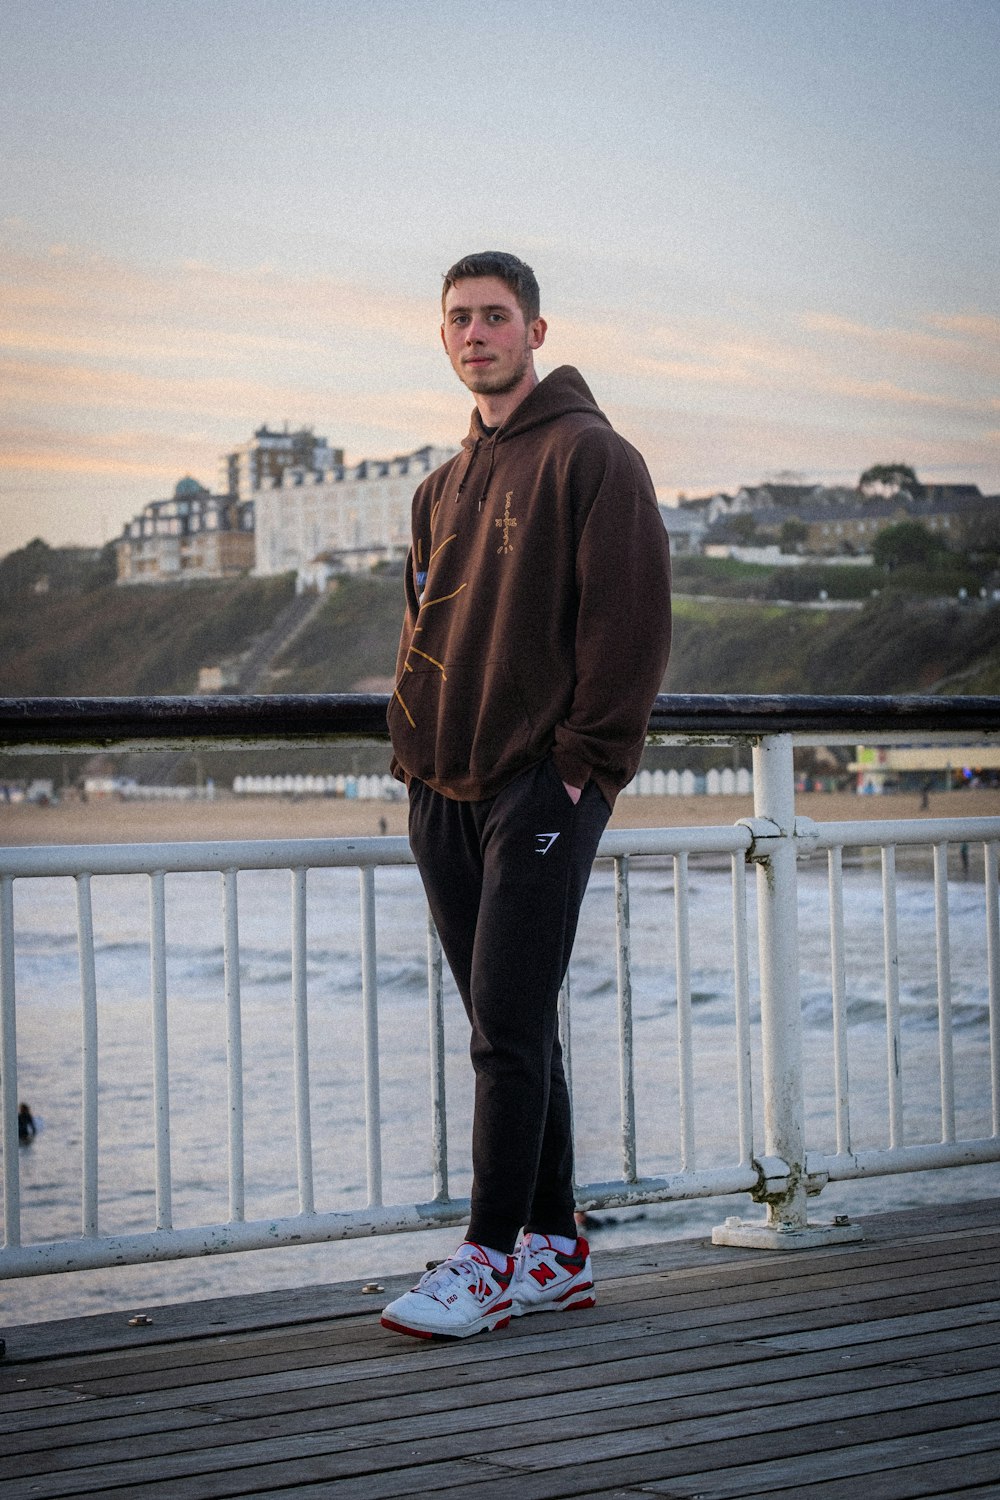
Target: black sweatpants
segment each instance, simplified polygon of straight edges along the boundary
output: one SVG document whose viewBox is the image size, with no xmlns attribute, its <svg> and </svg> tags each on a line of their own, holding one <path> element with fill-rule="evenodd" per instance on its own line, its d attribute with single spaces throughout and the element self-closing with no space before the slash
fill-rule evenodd
<svg viewBox="0 0 1000 1500">
<path fill-rule="evenodd" d="M 590 782 L 574 805 L 551 759 L 546 757 L 486 801 L 460 802 L 445 797 L 417 780 L 410 784 L 410 841 L 444 950 L 472 1026 L 470 1051 L 476 1079 L 472 1151 L 474 1177 L 469 1238 L 501 1251 L 513 1251 L 519 1229 L 574 1237 L 570 1106 L 557 1033 L 557 996 L 569 962 L 580 908 L 598 843 L 611 813 L 599 789 Z"/>
</svg>

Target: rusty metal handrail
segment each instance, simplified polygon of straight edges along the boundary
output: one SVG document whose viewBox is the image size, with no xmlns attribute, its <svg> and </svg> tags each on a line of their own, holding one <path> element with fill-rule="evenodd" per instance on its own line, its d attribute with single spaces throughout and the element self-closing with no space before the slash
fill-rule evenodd
<svg viewBox="0 0 1000 1500">
<path fill-rule="evenodd" d="M 387 694 L 277 694 L 140 697 L 41 697 L 0 699 L 0 750 L 43 751 L 60 748 L 119 750 L 320 744 L 341 740 L 385 740 Z M 651 739 L 750 739 L 763 734 L 789 734 L 842 742 L 881 736 L 959 735 L 974 736 L 1000 734 L 1000 696 L 917 696 L 660 694 L 649 717 Z"/>
</svg>

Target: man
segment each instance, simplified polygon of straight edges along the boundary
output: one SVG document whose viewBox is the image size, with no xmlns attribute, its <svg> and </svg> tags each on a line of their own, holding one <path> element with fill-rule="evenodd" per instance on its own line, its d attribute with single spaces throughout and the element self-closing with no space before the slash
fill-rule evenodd
<svg viewBox="0 0 1000 1500">
<path fill-rule="evenodd" d="M 467 1239 L 450 1258 L 384 1310 L 383 1326 L 417 1336 L 463 1336 L 504 1326 L 512 1314 L 595 1305 L 589 1248 L 575 1226 L 570 1108 L 557 1033 L 557 1003 L 592 862 L 616 796 L 637 770 L 652 704 L 666 668 L 670 633 L 668 542 L 641 455 L 614 432 L 576 369 L 561 367 L 540 381 L 533 360 L 547 333 L 532 269 L 510 254 L 487 251 L 458 261 L 444 279 L 442 340 L 454 370 L 476 399 L 464 450 L 423 481 L 414 498 L 405 613 L 389 720 L 396 773 L 410 789 L 410 840 L 443 947 L 471 1022 L 475 1088 L 472 1204 Z"/>
</svg>

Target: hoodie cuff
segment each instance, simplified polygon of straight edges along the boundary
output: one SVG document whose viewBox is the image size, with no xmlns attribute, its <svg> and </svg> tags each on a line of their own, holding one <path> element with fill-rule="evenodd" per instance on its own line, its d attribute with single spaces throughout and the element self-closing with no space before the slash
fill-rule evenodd
<svg viewBox="0 0 1000 1500">
<path fill-rule="evenodd" d="M 552 761 L 560 777 L 564 782 L 582 789 L 589 781 L 591 773 L 589 765 L 585 762 L 574 756 L 563 747 L 555 745 L 551 752 Z"/>
</svg>

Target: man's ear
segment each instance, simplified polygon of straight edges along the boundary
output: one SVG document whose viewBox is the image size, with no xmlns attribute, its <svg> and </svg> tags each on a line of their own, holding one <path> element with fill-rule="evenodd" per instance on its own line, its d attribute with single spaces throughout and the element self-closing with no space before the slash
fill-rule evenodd
<svg viewBox="0 0 1000 1500">
<path fill-rule="evenodd" d="M 547 322 L 540 316 L 529 325 L 528 334 L 529 347 L 533 350 L 540 348 L 544 342 L 547 330 Z"/>
<path fill-rule="evenodd" d="M 445 327 L 443 322 L 440 326 L 440 335 L 442 344 L 447 353 L 447 344 L 445 334 Z"/>
</svg>

